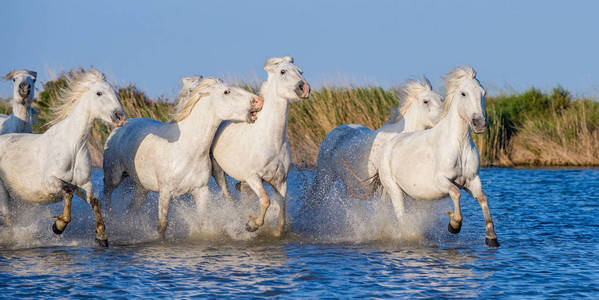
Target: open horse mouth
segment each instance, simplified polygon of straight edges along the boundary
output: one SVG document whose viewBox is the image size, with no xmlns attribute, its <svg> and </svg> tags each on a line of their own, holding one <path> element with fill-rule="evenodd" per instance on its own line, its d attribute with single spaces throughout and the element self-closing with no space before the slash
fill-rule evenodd
<svg viewBox="0 0 599 300">
<path fill-rule="evenodd" d="M 251 101 L 251 107 L 249 115 L 249 121 L 252 123 L 256 121 L 257 119 L 257 113 L 262 110 L 264 102 L 264 98 L 257 96 L 259 97 L 254 97 Z"/>
<path fill-rule="evenodd" d="M 297 95 L 300 99 L 306 99 L 309 97 L 310 93 L 310 86 L 307 82 L 303 81 L 301 81 L 298 85 L 295 91 Z"/>
</svg>

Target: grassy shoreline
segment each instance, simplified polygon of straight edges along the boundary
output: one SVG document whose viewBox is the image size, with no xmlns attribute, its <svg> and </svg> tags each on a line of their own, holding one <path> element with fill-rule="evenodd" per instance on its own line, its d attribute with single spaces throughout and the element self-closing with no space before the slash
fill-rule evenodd
<svg viewBox="0 0 599 300">
<path fill-rule="evenodd" d="M 590 98 L 574 98 L 565 88 L 557 87 L 548 93 L 532 88 L 522 93 L 504 94 L 486 98 L 486 113 L 488 129 L 483 135 L 472 135 L 481 155 L 481 167 L 544 167 L 567 166 L 599 166 L 599 103 Z M 315 167 L 319 144 L 327 133 L 338 125 L 352 123 L 361 124 L 373 129 L 385 123 L 398 103 L 399 90 L 373 86 L 325 87 L 313 91 L 309 100 L 291 103 L 289 109 L 288 135 L 294 164 L 302 169 Z M 151 99 L 133 85 L 118 88 L 120 100 L 129 118 L 144 117 L 165 121 L 169 119 L 174 99 L 161 98 Z M 40 133 L 46 130 L 45 124 L 51 119 L 50 107 L 55 106 L 58 89 L 64 86 L 64 79 L 60 78 L 43 84 L 43 90 L 38 96 L 33 106 L 40 112 L 33 132 Z M 103 145 L 111 129 L 97 121 L 90 137 L 90 151 L 95 166 L 101 165 Z M 10 113 L 10 106 L 0 100 L 0 113 Z M 251 90 L 256 90 L 256 86 L 244 85 Z"/>
</svg>

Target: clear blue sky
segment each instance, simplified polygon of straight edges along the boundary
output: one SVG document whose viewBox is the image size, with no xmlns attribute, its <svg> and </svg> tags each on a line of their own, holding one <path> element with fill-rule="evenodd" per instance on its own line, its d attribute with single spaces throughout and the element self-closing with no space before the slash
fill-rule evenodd
<svg viewBox="0 0 599 300">
<path fill-rule="evenodd" d="M 458 64 L 470 64 L 477 70 L 481 81 L 493 92 L 509 89 L 522 90 L 533 85 L 547 90 L 558 83 L 578 94 L 599 96 L 599 1 L 285 1 L 36 1 L 8 1 L 0 3 L 0 73 L 4 74 L 11 69 L 27 68 L 39 71 L 41 80 L 47 80 L 51 73 L 71 68 L 93 66 L 105 72 L 110 80 L 119 84 L 133 83 L 153 96 L 175 94 L 178 79 L 195 74 L 242 79 L 264 79 L 263 63 L 268 57 L 291 55 L 304 70 L 305 77 L 316 87 L 324 83 L 371 83 L 389 86 L 415 76 L 428 75 L 438 88 L 441 83 L 440 76 Z M 0 97 L 11 96 L 11 85 L 7 82 L 0 82 Z"/>
</svg>

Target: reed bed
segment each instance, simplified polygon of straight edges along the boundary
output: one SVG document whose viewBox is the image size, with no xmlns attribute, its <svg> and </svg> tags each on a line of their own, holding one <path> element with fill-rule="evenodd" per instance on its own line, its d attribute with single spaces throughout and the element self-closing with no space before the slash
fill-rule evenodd
<svg viewBox="0 0 599 300">
<path fill-rule="evenodd" d="M 480 152 L 482 166 L 526 166 L 599 166 L 599 103 L 589 98 L 574 98 L 565 88 L 557 87 L 547 94 L 533 87 L 525 92 L 486 97 L 486 113 L 488 129 L 484 134 L 472 136 Z M 315 166 L 320 143 L 329 131 L 342 124 L 361 124 L 373 129 L 378 128 L 387 121 L 393 110 L 398 104 L 399 88 L 386 89 L 376 86 L 357 86 L 335 87 L 325 86 L 312 92 L 309 100 L 290 103 L 289 112 L 288 135 L 294 164 L 299 167 L 310 168 Z M 163 97 L 152 99 L 131 84 L 118 89 L 119 98 L 129 118 L 143 117 L 165 121 L 169 120 L 174 100 Z M 63 76 L 55 80 L 43 83 L 43 91 L 39 93 L 33 107 L 40 112 L 33 130 L 37 133 L 45 132 L 47 123 L 52 117 L 49 107 L 55 105 L 59 89 L 65 85 Z M 95 166 L 101 165 L 103 145 L 111 129 L 97 121 L 90 137 L 90 150 Z M 6 101 L 0 101 L 0 113 L 10 113 L 10 107 Z M 251 91 L 257 92 L 258 84 L 238 84 Z"/>
</svg>

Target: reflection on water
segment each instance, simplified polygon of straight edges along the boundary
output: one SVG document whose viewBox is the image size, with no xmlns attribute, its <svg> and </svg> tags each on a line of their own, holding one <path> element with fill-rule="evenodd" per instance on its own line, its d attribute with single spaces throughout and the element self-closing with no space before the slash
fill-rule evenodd
<svg viewBox="0 0 599 300">
<path fill-rule="evenodd" d="M 112 245 L 109 249 L 96 248 L 93 241 L 93 214 L 83 201 L 74 201 L 73 222 L 61 237 L 50 232 L 51 216 L 60 210 L 60 206 L 38 207 L 25 211 L 13 233 L 0 232 L 0 294 L 5 297 L 70 297 L 89 296 L 108 297 L 277 296 L 294 298 L 302 296 L 311 298 L 355 296 L 370 297 L 486 297 L 490 296 L 595 297 L 599 296 L 599 240 L 597 236 L 599 221 L 595 216 L 599 206 L 599 170 L 522 170 L 484 169 L 482 173 L 501 246 L 498 250 L 484 247 L 484 222 L 476 201 L 469 197 L 463 198 L 464 224 L 459 236 L 446 233 L 446 201 L 428 205 L 412 204 L 411 217 L 397 222 L 387 210 L 384 201 L 368 203 L 345 201 L 344 217 L 325 220 L 309 219 L 319 230 L 307 234 L 296 232 L 281 240 L 272 237 L 268 228 L 259 234 L 244 232 L 243 225 L 250 211 L 257 208 L 257 203 L 239 203 L 216 199 L 211 212 L 199 215 L 189 198 L 175 200 L 170 213 L 167 241 L 156 242 L 156 198 L 151 194 L 147 209 L 135 214 L 125 212 L 128 199 L 115 204 L 115 210 L 106 217 Z M 290 218 L 298 223 L 298 202 L 312 173 L 295 171 L 291 175 L 290 198 Z M 336 232 L 326 232 L 325 221 L 344 225 Z M 95 172 L 94 177 L 97 190 L 101 190 L 101 174 Z M 269 226 L 275 223 L 274 213 L 269 213 Z M 128 189 L 122 189 L 122 199 L 127 197 Z"/>
</svg>

